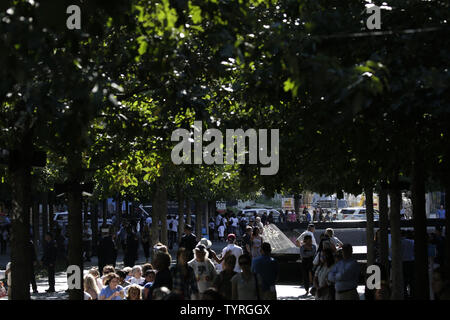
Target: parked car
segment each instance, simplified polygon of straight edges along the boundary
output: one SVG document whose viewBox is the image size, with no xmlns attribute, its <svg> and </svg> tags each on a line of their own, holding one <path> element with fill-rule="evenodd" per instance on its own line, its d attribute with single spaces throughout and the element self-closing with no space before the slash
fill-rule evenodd
<svg viewBox="0 0 450 320">
<path fill-rule="evenodd" d="M 349 208 L 345 208 L 341 209 L 337 216 L 338 220 L 360 220 L 365 221 L 366 219 L 366 208 L 364 207 L 347 207 Z M 375 221 L 379 219 L 379 211 L 374 209 L 374 219 Z"/>
<path fill-rule="evenodd" d="M 272 213 L 274 220 L 274 222 L 279 222 L 280 220 L 280 212 L 274 209 L 258 208 L 255 208 L 251 209 L 245 209 L 240 212 L 241 215 L 242 213 L 247 220 L 247 222 L 251 216 L 252 218 L 255 214 L 256 213 L 260 218 L 265 212 L 267 215 L 267 216 L 271 213 Z"/>
<path fill-rule="evenodd" d="M 56 212 L 53 219 L 60 227 L 64 226 L 68 224 L 68 218 L 69 214 L 66 210 L 65 212 Z M 102 217 L 98 218 L 98 225 L 100 225 L 103 223 L 103 219 L 101 218 Z M 112 223 L 112 219 L 107 219 L 106 222 L 109 225 L 113 224 Z M 90 220 L 90 213 L 88 213 L 88 220 Z M 84 215 L 83 213 L 83 217 L 84 219 Z"/>
</svg>

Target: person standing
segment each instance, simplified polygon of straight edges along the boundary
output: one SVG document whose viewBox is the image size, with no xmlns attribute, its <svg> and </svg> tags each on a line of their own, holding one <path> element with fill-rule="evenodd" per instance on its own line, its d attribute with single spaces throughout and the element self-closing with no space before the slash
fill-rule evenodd
<svg viewBox="0 0 450 320">
<path fill-rule="evenodd" d="M 312 276 L 313 262 L 317 249 L 317 248 L 312 242 L 312 238 L 310 234 L 305 235 L 300 248 L 301 264 L 303 275 L 304 287 L 306 291 L 306 296 L 309 293 L 310 285 L 312 282 Z"/>
<path fill-rule="evenodd" d="M 268 219 L 267 213 L 265 211 L 261 217 L 261 223 L 264 225 L 266 225 L 266 223 Z"/>
<path fill-rule="evenodd" d="M 251 243 L 252 231 L 252 227 L 250 226 L 246 226 L 245 230 L 245 234 L 243 236 L 241 241 L 244 255 L 245 254 L 250 254 L 251 250 Z"/>
<path fill-rule="evenodd" d="M 214 241 L 214 237 L 215 227 L 214 219 L 212 218 L 210 218 L 208 226 L 209 228 L 209 239 L 212 241 Z"/>
<path fill-rule="evenodd" d="M 236 262 L 238 261 L 239 257 L 243 254 L 243 251 L 241 247 L 235 244 L 236 240 L 236 236 L 233 234 L 229 234 L 227 238 L 228 244 L 222 251 L 221 259 L 218 258 L 212 250 L 212 258 L 219 264 L 223 262 L 227 253 L 228 252 L 229 252 L 236 257 Z M 239 272 L 241 271 L 237 262 L 236 264 L 233 267 L 235 272 Z"/>
<path fill-rule="evenodd" d="M 252 258 L 248 255 L 241 255 L 238 260 L 240 268 L 242 269 L 242 272 L 238 273 L 232 277 L 231 281 L 232 283 L 232 300 L 261 300 L 261 290 L 262 282 L 261 277 L 251 271 L 251 264 Z"/>
<path fill-rule="evenodd" d="M 222 221 L 218 228 L 218 233 L 219 239 L 220 241 L 224 241 L 225 227 L 223 220 Z"/>
<path fill-rule="evenodd" d="M 297 238 L 296 243 L 298 247 L 302 247 L 301 246 L 306 235 L 312 236 L 311 237 L 312 241 L 312 245 L 313 243 L 317 248 L 317 243 L 315 238 L 314 235 L 315 228 L 314 224 L 309 224 L 308 227 L 309 228 L 305 231 Z"/>
<path fill-rule="evenodd" d="M 189 224 L 186 224 L 184 230 L 184 235 L 183 235 L 179 245 L 179 248 L 185 248 L 187 252 L 187 260 L 189 261 L 193 259 L 194 255 L 193 251 L 195 248 L 197 244 L 196 236 L 192 232 L 193 227 Z"/>
<path fill-rule="evenodd" d="M 156 270 L 156 274 L 155 279 L 152 286 L 150 287 L 148 292 L 147 299 L 153 299 L 154 295 L 154 291 L 159 288 L 165 287 L 172 291 L 173 287 L 173 283 L 172 276 L 170 271 L 171 257 L 169 253 L 161 251 L 157 251 L 154 256 L 153 262 L 153 266 Z"/>
<path fill-rule="evenodd" d="M 169 227 L 168 225 L 170 231 L 169 236 L 169 249 L 173 249 L 173 245 L 176 243 L 177 239 L 178 221 L 179 220 L 175 219 L 172 215 L 170 222 Z"/>
<path fill-rule="evenodd" d="M 188 262 L 188 265 L 193 268 L 196 277 L 200 298 L 202 298 L 203 293 L 210 287 L 211 287 L 217 274 L 215 267 L 212 261 L 208 257 L 208 252 L 206 248 L 203 244 L 199 244 L 194 248 L 195 254 L 195 258 Z"/>
<path fill-rule="evenodd" d="M 30 239 L 28 246 L 29 256 L 31 257 L 30 274 L 30 282 L 32 287 L 33 293 L 38 293 L 36 282 L 35 273 L 35 265 L 37 264 L 37 260 L 36 253 L 33 241 Z"/>
<path fill-rule="evenodd" d="M 331 300 L 331 294 L 334 294 L 333 287 L 329 285 L 328 279 L 328 275 L 335 262 L 333 252 L 331 249 L 327 248 L 320 253 L 320 263 L 315 273 L 313 284 L 316 289 L 315 298 L 317 300 Z"/>
<path fill-rule="evenodd" d="M 264 242 L 261 247 L 262 255 L 252 260 L 251 271 L 261 277 L 262 283 L 261 287 L 262 295 L 262 300 L 277 300 L 276 289 L 275 284 L 278 276 L 279 268 L 277 261 L 271 256 L 271 246 L 268 242 Z"/>
<path fill-rule="evenodd" d="M 88 224 L 85 224 L 84 226 L 83 233 L 83 237 L 82 235 L 83 241 L 84 253 L 85 261 L 91 262 L 90 255 L 91 249 L 92 235 L 92 231 Z"/>
<path fill-rule="evenodd" d="M 414 278 L 414 262 L 415 258 L 414 253 L 414 244 L 413 235 L 407 232 L 402 230 L 401 248 L 403 269 L 404 288 L 404 292 L 405 298 L 413 297 L 414 291 L 414 284 L 413 286 Z M 409 287 L 409 292 L 407 291 Z"/>
<path fill-rule="evenodd" d="M 148 224 L 144 224 L 141 234 L 141 241 L 145 257 L 146 260 L 144 261 L 148 262 L 150 256 L 149 252 L 150 244 L 150 229 Z"/>
<path fill-rule="evenodd" d="M 183 300 L 197 300 L 198 296 L 198 290 L 196 278 L 193 268 L 188 265 L 187 252 L 185 248 L 180 248 L 177 252 L 177 264 L 170 269 L 172 278 L 173 286 L 173 291 L 177 294 L 181 296 Z"/>
<path fill-rule="evenodd" d="M 236 257 L 230 253 L 225 257 L 223 265 L 223 269 L 220 273 L 215 279 L 213 285 L 217 292 L 222 295 L 225 299 L 230 300 L 232 299 L 232 284 L 231 279 L 237 274 L 234 270 L 235 266 L 237 263 Z"/>
<path fill-rule="evenodd" d="M 103 235 L 102 239 L 100 241 L 98 249 L 98 269 L 102 276 L 103 270 L 103 269 L 106 265 L 110 265 L 114 266 L 116 261 L 116 251 L 115 244 L 110 234 L 104 232 Z"/>
<path fill-rule="evenodd" d="M 230 219 L 231 227 L 231 232 L 229 233 L 235 234 L 237 233 L 239 224 L 239 220 L 235 215 L 234 213 L 233 213 Z"/>
<path fill-rule="evenodd" d="M 45 234 L 44 253 L 42 259 L 42 264 L 46 267 L 48 274 L 49 289 L 45 291 L 49 293 L 55 292 L 55 266 L 57 255 L 57 250 L 56 243 L 53 239 L 52 233 L 48 232 Z"/>
<path fill-rule="evenodd" d="M 258 227 L 254 227 L 253 230 L 251 240 L 251 245 L 250 250 L 252 258 L 255 258 L 260 256 L 261 254 L 261 246 L 263 242 L 263 238 L 260 235 L 260 228 Z"/>
<path fill-rule="evenodd" d="M 6 254 L 7 246 L 8 236 L 8 232 L 6 228 L 3 228 L 1 232 L 0 233 L 0 241 L 1 245 L 0 254 Z"/>
<path fill-rule="evenodd" d="M 132 267 L 136 264 L 135 263 L 138 258 L 138 239 L 136 233 L 134 233 L 132 229 L 128 228 L 127 232 L 126 253 L 125 251 L 124 262 L 124 266 L 127 267 Z"/>
<path fill-rule="evenodd" d="M 352 246 L 349 244 L 344 244 L 342 250 L 343 258 L 335 264 L 331 270 L 328 274 L 328 280 L 335 284 L 335 296 L 336 300 L 359 300 L 359 295 L 357 291 L 357 287 L 360 274 L 360 268 L 356 260 L 352 256 Z"/>
<path fill-rule="evenodd" d="M 445 213 L 446 213 L 443 205 L 441 203 L 440 208 L 439 210 L 438 208 L 436 215 L 438 219 L 445 219 Z"/>
</svg>

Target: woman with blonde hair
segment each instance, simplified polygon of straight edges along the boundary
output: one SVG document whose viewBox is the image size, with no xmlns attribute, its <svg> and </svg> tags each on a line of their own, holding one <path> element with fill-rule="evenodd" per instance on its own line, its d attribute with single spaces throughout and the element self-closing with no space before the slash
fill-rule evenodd
<svg viewBox="0 0 450 320">
<path fill-rule="evenodd" d="M 127 300 L 142 300 L 142 291 L 140 286 L 135 284 L 133 284 L 129 286 L 127 294 Z"/>
<path fill-rule="evenodd" d="M 100 292 L 99 288 L 98 288 L 96 279 L 95 278 L 92 274 L 89 274 L 85 276 L 84 281 L 84 291 L 90 295 L 92 300 L 98 300 L 98 296 Z"/>
<path fill-rule="evenodd" d="M 103 282 L 97 267 L 93 267 L 89 270 L 89 274 L 93 276 L 95 278 L 97 286 L 99 289 L 100 291 L 103 287 Z"/>
</svg>

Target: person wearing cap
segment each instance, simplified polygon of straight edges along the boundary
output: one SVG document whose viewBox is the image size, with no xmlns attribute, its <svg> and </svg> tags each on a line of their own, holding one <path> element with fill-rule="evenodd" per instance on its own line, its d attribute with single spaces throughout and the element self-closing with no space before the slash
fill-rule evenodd
<svg viewBox="0 0 450 320">
<path fill-rule="evenodd" d="M 193 251 L 197 244 L 197 240 L 195 235 L 192 232 L 192 226 L 188 224 L 186 224 L 184 230 L 184 234 L 180 242 L 179 247 L 180 248 L 184 247 L 187 251 L 188 259 L 189 260 L 193 259 L 194 256 Z"/>
<path fill-rule="evenodd" d="M 194 250 L 195 254 L 195 258 L 188 262 L 188 265 L 194 270 L 197 282 L 198 290 L 200 294 L 200 298 L 207 289 L 213 285 L 213 282 L 217 274 L 215 267 L 212 261 L 208 257 L 208 252 L 206 247 L 202 244 L 198 244 Z"/>
<path fill-rule="evenodd" d="M 219 264 L 223 262 L 228 251 L 236 257 L 236 262 L 234 267 L 234 271 L 236 272 L 240 272 L 241 271 L 239 266 L 237 262 L 239 258 L 243 253 L 243 251 L 241 247 L 236 245 L 235 243 L 236 239 L 236 235 L 232 233 L 228 235 L 227 240 L 228 244 L 222 251 L 221 258 L 219 259 L 214 253 L 211 258 L 212 258 Z"/>
<path fill-rule="evenodd" d="M 318 247 L 314 234 L 315 228 L 314 224 L 309 224 L 308 227 L 308 229 L 301 234 L 297 239 L 296 242 L 297 246 L 300 247 L 303 245 L 303 240 L 306 235 L 310 235 L 312 239 L 312 244 L 313 244 L 317 247 Z"/>
</svg>

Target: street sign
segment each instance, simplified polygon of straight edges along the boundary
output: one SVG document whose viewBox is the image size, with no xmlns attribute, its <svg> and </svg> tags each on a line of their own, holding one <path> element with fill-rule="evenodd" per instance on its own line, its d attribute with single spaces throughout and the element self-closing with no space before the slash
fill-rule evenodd
<svg viewBox="0 0 450 320">
<path fill-rule="evenodd" d="M 285 210 L 294 210 L 294 198 L 282 198 L 282 209 Z"/>
</svg>

